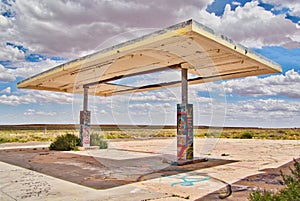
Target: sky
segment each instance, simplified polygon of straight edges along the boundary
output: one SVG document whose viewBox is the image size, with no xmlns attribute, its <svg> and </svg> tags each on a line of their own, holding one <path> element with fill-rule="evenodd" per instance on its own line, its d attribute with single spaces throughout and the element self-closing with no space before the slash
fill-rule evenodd
<svg viewBox="0 0 300 201">
<path fill-rule="evenodd" d="M 260 54 L 282 66 L 282 74 L 269 75 L 201 84 L 189 87 L 189 100 L 194 106 L 194 124 L 210 126 L 280 127 L 300 127 L 300 0 L 185 0 L 162 0 L 158 1 L 148 0 L 72 0 L 29 0 L 25 1 L 17 0 L 1 0 L 0 5 L 0 124 L 21 124 L 42 123 L 75 124 L 79 123 L 79 112 L 82 107 L 82 96 L 62 93 L 56 93 L 44 91 L 17 89 L 16 85 L 19 81 L 61 64 L 121 42 L 191 19 L 203 24 Z M 160 90 L 126 95 L 120 95 L 108 98 L 91 96 L 89 100 L 89 109 L 92 113 L 92 124 L 117 124 L 176 125 L 176 104 L 180 102 L 180 88 L 165 88 Z M 145 75 L 134 84 L 161 81 L 167 81 L 171 78 L 180 79 L 179 74 L 173 71 L 154 75 Z"/>
</svg>

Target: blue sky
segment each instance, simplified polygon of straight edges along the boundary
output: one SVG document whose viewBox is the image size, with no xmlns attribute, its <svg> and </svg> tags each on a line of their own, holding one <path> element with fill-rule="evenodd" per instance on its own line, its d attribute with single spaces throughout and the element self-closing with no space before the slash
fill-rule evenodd
<svg viewBox="0 0 300 201">
<path fill-rule="evenodd" d="M 205 25 L 262 55 L 276 62 L 282 66 L 283 70 L 282 74 L 246 78 L 214 83 L 209 83 L 190 87 L 190 100 L 195 106 L 195 123 L 199 125 L 274 127 L 300 127 L 300 2 L 296 0 L 262 0 L 258 1 L 250 0 L 203 0 L 199 1 L 163 0 L 158 5 L 155 1 L 137 0 L 69 1 L 49 1 L 45 0 L 37 1 L 0 0 L 0 109 L 2 114 L 0 118 L 0 124 L 55 123 L 78 123 L 79 110 L 82 106 L 82 97 L 78 95 L 40 91 L 17 89 L 16 83 L 26 78 L 63 63 L 114 44 L 134 38 L 152 30 L 163 28 L 192 18 Z M 90 109 L 92 113 L 92 124 L 175 124 L 175 114 L 176 104 L 180 102 L 180 89 L 175 88 L 128 95 L 122 95 L 110 98 L 90 97 Z M 175 71 L 168 74 L 159 74 L 155 76 L 156 81 L 168 81 L 169 78 L 178 79 L 179 75 Z M 138 82 L 152 82 L 154 77 L 146 76 Z"/>
</svg>

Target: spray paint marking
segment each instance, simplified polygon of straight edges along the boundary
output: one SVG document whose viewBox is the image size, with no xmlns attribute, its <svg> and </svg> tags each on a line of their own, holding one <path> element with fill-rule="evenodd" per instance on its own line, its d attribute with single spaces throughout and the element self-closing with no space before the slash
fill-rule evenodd
<svg viewBox="0 0 300 201">
<path fill-rule="evenodd" d="M 188 178 L 188 176 L 166 176 L 162 175 L 163 177 L 167 177 L 169 178 L 181 180 L 182 181 L 176 182 L 174 182 L 169 185 L 172 187 L 176 185 L 185 186 L 192 186 L 196 185 L 193 183 L 197 183 L 211 179 L 209 178 L 211 177 L 195 178 Z"/>
</svg>

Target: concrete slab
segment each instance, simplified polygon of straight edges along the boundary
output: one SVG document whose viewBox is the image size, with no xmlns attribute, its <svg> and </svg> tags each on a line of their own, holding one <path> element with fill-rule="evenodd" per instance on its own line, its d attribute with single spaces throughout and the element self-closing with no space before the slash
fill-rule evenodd
<svg viewBox="0 0 300 201">
<path fill-rule="evenodd" d="M 133 200 L 152 199 L 152 198 L 164 196 L 159 193 L 149 191 L 145 189 L 140 189 L 133 185 L 128 185 L 105 190 L 97 190 L 86 187 L 52 177 L 19 167 L 0 162 L 1 171 L 0 172 L 0 184 L 1 200 L 100 200 L 121 200 Z"/>
<path fill-rule="evenodd" d="M 95 157 L 99 157 L 104 159 L 119 160 L 125 160 L 138 158 L 142 158 L 151 157 L 159 155 L 160 154 L 151 153 L 147 153 L 131 151 L 114 149 L 113 148 L 109 148 L 110 149 L 87 150 L 81 151 L 71 151 L 68 153 L 73 153 L 75 154 L 91 156 Z"/>
<path fill-rule="evenodd" d="M 45 148 L 50 146 L 50 142 L 28 142 L 24 143 L 6 143 L 0 144 L 0 150 L 10 149 L 14 149 L 31 148 L 41 148 L 45 147 Z"/>
<path fill-rule="evenodd" d="M 261 169 L 276 167 L 280 166 L 293 159 L 299 157 L 300 149 L 300 141 L 246 140 L 220 139 L 195 139 L 195 152 L 196 156 L 232 160 L 238 161 L 217 166 L 201 169 L 195 169 L 191 171 L 186 171 L 176 174 L 161 174 L 155 175 L 155 177 L 130 184 L 116 187 L 104 190 L 97 190 L 56 178 L 5 163 L 0 162 L 0 200 L 121 200 L 184 200 L 188 199 L 193 200 L 197 199 L 209 193 L 218 190 L 226 185 L 220 181 L 232 183 L 248 176 L 259 173 Z M 172 144 L 175 139 L 166 139 L 162 140 L 154 139 L 145 141 L 110 142 L 112 149 L 104 150 L 91 150 L 88 152 L 77 152 L 77 154 L 90 154 L 96 158 L 101 158 L 105 160 L 112 159 L 122 161 L 124 159 L 130 160 L 143 158 L 148 160 L 158 156 L 167 156 L 171 151 L 176 150 L 176 144 Z M 149 167 L 143 167 L 142 164 L 128 164 L 128 168 L 123 170 L 120 175 L 130 172 L 138 171 L 139 167 L 149 171 Z M 159 151 L 153 152 L 158 147 L 162 147 Z M 152 166 L 157 168 L 158 163 Z M 137 169 L 131 168 L 133 165 Z M 149 176 L 156 173 L 152 172 Z"/>
</svg>

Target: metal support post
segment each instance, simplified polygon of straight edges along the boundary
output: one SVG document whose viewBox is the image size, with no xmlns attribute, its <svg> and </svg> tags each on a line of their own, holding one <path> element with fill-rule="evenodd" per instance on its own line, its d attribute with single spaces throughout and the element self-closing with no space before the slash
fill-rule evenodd
<svg viewBox="0 0 300 201">
<path fill-rule="evenodd" d="M 83 111 L 87 111 L 88 109 L 88 90 L 89 88 L 88 87 L 84 87 L 84 92 L 83 107 Z"/>
<path fill-rule="evenodd" d="M 193 151 L 193 106 L 192 104 L 188 104 L 188 73 L 187 75 L 188 70 L 183 68 L 182 67 L 181 74 L 182 76 L 181 81 L 182 104 L 177 104 L 177 161 L 193 160 L 194 156 Z"/>
<path fill-rule="evenodd" d="M 80 142 L 81 146 L 85 147 L 89 147 L 90 145 L 90 120 L 91 114 L 89 110 L 88 112 L 88 87 L 84 86 L 84 90 L 83 105 L 83 111 L 80 111 Z"/>
<path fill-rule="evenodd" d="M 182 100 L 182 104 L 187 104 L 188 102 L 188 79 L 187 74 L 188 70 L 183 68 L 182 67 L 181 74 L 181 86 Z"/>
</svg>

